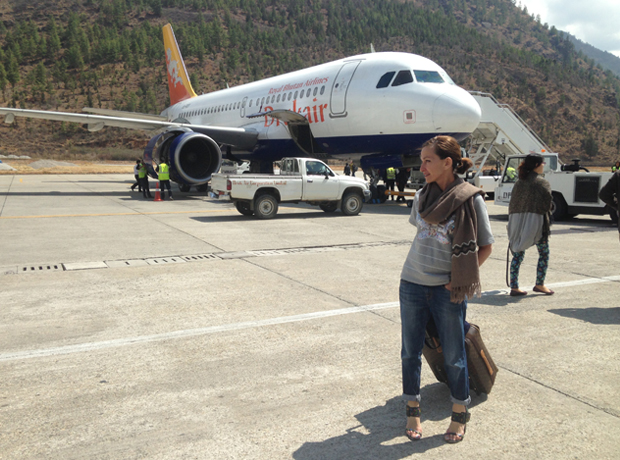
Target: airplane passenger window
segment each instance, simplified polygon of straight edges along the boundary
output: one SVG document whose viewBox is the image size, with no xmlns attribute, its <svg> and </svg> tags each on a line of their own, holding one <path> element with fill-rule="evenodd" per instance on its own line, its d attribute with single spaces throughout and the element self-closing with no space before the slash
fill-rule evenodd
<svg viewBox="0 0 620 460">
<path fill-rule="evenodd" d="M 298 93 L 300 92 L 296 91 L 295 90 L 294 97 L 293 95 L 294 99 L 297 99 L 298 97 Z"/>
<path fill-rule="evenodd" d="M 391 71 L 384 74 L 380 79 L 376 86 L 377 89 L 382 88 L 388 87 L 390 83 L 396 72 L 395 71 Z"/>
<path fill-rule="evenodd" d="M 304 97 L 305 92 L 303 89 L 300 93 L 300 99 L 303 99 Z"/>
<path fill-rule="evenodd" d="M 444 83 L 444 80 L 440 74 L 436 71 L 426 71 L 414 70 L 415 75 L 416 79 L 419 83 Z"/>
<path fill-rule="evenodd" d="M 279 93 L 277 97 L 277 102 L 280 102 L 280 98 L 281 96 Z"/>
<path fill-rule="evenodd" d="M 276 98 L 276 97 L 274 94 L 271 99 L 271 103 L 274 103 Z"/>
<path fill-rule="evenodd" d="M 292 93 L 288 93 L 288 95 L 287 100 L 290 101 L 292 97 L 293 93 L 291 92 Z"/>
<path fill-rule="evenodd" d="M 323 95 L 325 90 L 325 86 L 323 84 L 322 88 L 321 86 L 320 95 Z"/>
<path fill-rule="evenodd" d="M 411 72 L 412 71 L 406 70 L 399 72 L 394 80 L 394 81 L 391 86 L 393 87 L 398 86 L 405 84 L 411 83 L 414 81 Z"/>
<path fill-rule="evenodd" d="M 316 96 L 318 91 L 318 87 L 315 87 L 313 92 L 313 96 Z"/>
<path fill-rule="evenodd" d="M 252 107 L 253 100 L 250 100 L 249 105 L 249 107 Z"/>
<path fill-rule="evenodd" d="M 309 97 L 311 92 L 311 89 L 309 88 L 306 93 L 306 97 Z"/>
</svg>

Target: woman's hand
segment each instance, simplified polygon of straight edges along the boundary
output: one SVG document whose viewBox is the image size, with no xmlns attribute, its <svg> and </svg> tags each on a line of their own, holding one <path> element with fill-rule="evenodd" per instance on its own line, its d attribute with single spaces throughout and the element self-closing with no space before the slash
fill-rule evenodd
<svg viewBox="0 0 620 460">
<path fill-rule="evenodd" d="M 445 289 L 448 289 L 446 290 L 451 291 L 451 280 L 450 282 L 445 285 L 444 284 Z"/>
</svg>

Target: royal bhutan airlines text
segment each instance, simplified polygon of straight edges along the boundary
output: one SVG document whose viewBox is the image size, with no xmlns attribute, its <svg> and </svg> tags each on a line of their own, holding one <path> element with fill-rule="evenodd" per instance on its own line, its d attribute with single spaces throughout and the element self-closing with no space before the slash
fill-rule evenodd
<svg viewBox="0 0 620 460">
<path fill-rule="evenodd" d="M 321 123 L 325 121 L 325 110 L 328 106 L 328 104 L 323 104 L 301 107 L 297 107 L 297 99 L 292 100 L 292 111 L 303 115 L 308 119 L 309 123 Z M 297 90 L 302 88 L 302 92 L 307 88 L 328 83 L 329 78 L 316 78 L 312 80 L 308 80 L 304 83 L 288 84 L 282 86 L 278 88 L 271 88 L 268 94 L 271 95 L 278 94 L 285 91 Z M 277 127 L 280 125 L 280 121 L 269 117 L 265 115 L 265 127 L 270 127 L 275 122 Z M 263 108 L 263 110 L 268 111 L 273 110 L 273 107 L 268 105 Z M 316 103 L 318 98 L 313 98 L 312 102 Z"/>
</svg>

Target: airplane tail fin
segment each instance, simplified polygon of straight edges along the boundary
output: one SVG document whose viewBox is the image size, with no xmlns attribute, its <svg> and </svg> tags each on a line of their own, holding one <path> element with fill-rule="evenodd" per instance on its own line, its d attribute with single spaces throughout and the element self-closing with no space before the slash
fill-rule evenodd
<svg viewBox="0 0 620 460">
<path fill-rule="evenodd" d="M 195 92 L 192 88 L 189 77 L 176 40 L 174 33 L 170 24 L 166 24 L 163 28 L 164 48 L 165 46 L 170 102 L 172 106 L 177 103 L 196 96 Z"/>
</svg>

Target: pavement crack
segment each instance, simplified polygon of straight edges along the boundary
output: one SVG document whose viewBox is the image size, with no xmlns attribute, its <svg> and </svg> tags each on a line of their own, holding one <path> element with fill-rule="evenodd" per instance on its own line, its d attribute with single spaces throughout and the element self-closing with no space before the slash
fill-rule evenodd
<svg viewBox="0 0 620 460">
<path fill-rule="evenodd" d="M 2 216 L 4 209 L 5 206 L 8 199 L 15 176 L 11 176 L 11 180 L 8 187 L 7 191 L 5 194 L 4 199 L 2 204 L 2 208 L 0 210 L 0 217 Z"/>
<path fill-rule="evenodd" d="M 606 407 L 602 407 L 586 400 L 582 398 L 574 396 L 559 389 L 551 386 L 540 381 L 509 368 L 503 365 L 498 365 L 498 367 L 538 385 L 548 389 L 564 396 L 591 407 L 594 409 L 604 412 L 616 418 L 620 418 L 620 412 L 610 408 Z"/>
</svg>

